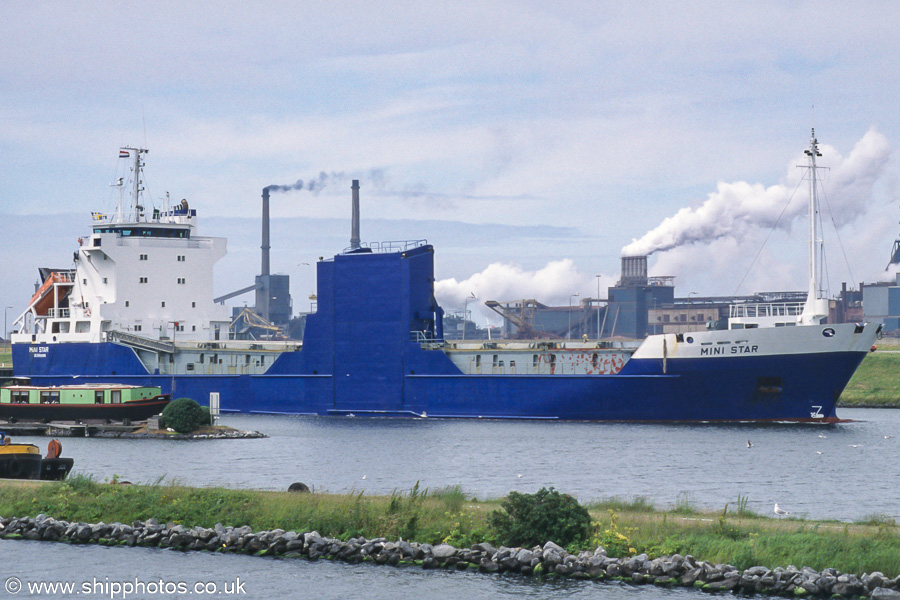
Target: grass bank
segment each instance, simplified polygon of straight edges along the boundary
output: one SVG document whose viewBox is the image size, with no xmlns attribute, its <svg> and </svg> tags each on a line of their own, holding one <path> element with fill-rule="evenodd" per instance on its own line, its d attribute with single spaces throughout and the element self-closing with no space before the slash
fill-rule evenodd
<svg viewBox="0 0 900 600">
<path fill-rule="evenodd" d="M 444 542 L 465 548 L 479 542 L 504 543 L 490 525 L 490 512 L 501 509 L 499 501 L 479 501 L 467 498 L 459 487 L 430 491 L 417 489 L 388 496 L 307 494 L 210 488 L 193 488 L 170 484 L 113 485 L 96 482 L 87 477 L 77 476 L 66 482 L 0 482 L 0 515 L 25 517 L 43 513 L 66 521 L 124 523 L 151 518 L 191 526 L 248 525 L 257 530 L 281 528 L 300 532 L 314 530 L 323 535 L 345 539 L 358 536 L 396 538 L 432 544 Z M 579 550 L 603 545 L 612 557 L 647 552 L 651 557 L 679 553 L 718 563 L 728 563 L 742 569 L 752 566 L 809 566 L 817 570 L 832 567 L 848 573 L 880 571 L 892 578 L 900 573 L 900 533 L 895 522 L 883 519 L 851 524 L 815 521 L 766 519 L 743 510 L 704 513 L 683 506 L 667 511 L 659 510 L 641 499 L 632 502 L 608 501 L 588 505 L 595 525 L 592 539 Z"/>
<path fill-rule="evenodd" d="M 838 405 L 846 407 L 900 407 L 900 351 L 879 351 L 867 355 L 841 395 Z M 883 348 L 893 350 L 900 350 L 900 346 L 892 345 Z"/>
</svg>

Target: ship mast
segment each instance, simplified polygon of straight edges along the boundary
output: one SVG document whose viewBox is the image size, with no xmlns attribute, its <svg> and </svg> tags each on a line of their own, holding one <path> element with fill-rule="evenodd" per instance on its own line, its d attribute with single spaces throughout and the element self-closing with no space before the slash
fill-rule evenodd
<svg viewBox="0 0 900 600">
<path fill-rule="evenodd" d="M 132 205 L 131 208 L 133 222 L 139 222 L 140 217 L 143 207 L 140 203 L 140 194 L 144 189 L 142 186 L 143 182 L 141 177 L 144 164 L 141 160 L 141 154 L 148 153 L 148 149 L 129 147 L 122 147 L 121 150 L 128 151 L 129 155 L 133 158 L 134 164 L 132 169 L 133 173 Z"/>
<path fill-rule="evenodd" d="M 809 147 L 805 152 L 809 160 L 809 180 L 810 184 L 809 203 L 809 286 L 807 300 L 800 318 L 801 324 L 817 324 L 828 315 L 827 301 L 821 288 L 824 248 L 824 244 L 819 227 L 820 220 L 817 193 L 817 173 L 816 158 L 822 156 L 818 149 L 818 144 L 813 127 Z"/>
</svg>

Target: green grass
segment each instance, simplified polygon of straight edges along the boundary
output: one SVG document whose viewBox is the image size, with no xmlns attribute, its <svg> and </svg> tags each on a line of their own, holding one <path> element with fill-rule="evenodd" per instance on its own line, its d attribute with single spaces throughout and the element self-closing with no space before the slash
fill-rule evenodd
<svg viewBox="0 0 900 600">
<path fill-rule="evenodd" d="M 867 355 L 840 397 L 838 405 L 846 407 L 862 406 L 881 407 L 900 407 L 900 352 L 875 352 Z"/>
<path fill-rule="evenodd" d="M 192 526 L 211 527 L 217 523 L 236 526 L 249 525 L 255 530 L 279 528 L 298 531 L 316 530 L 324 535 L 346 539 L 357 536 L 399 538 L 436 544 L 446 540 L 459 546 L 474 543 L 485 539 L 485 520 L 480 517 L 481 511 L 472 508 L 486 505 L 467 501 L 459 488 L 445 488 L 432 494 L 416 487 L 406 493 L 396 492 L 390 496 L 367 496 L 362 493 L 342 495 L 255 491 L 220 488 L 192 488 L 175 484 L 117 485 L 96 482 L 90 477 L 76 475 L 63 482 L 35 485 L 21 482 L 0 484 L 0 516 L 33 516 L 43 513 L 68 521 L 129 523 L 150 518 Z"/>
<path fill-rule="evenodd" d="M 434 544 L 445 541 L 462 548 L 484 541 L 500 544 L 489 524 L 489 513 L 500 508 L 500 501 L 472 501 L 458 485 L 433 491 L 418 488 L 385 496 L 313 494 L 188 487 L 157 482 L 145 485 L 109 485 L 85 476 L 75 476 L 65 482 L 0 482 L 0 515 L 24 517 L 43 513 L 68 521 L 128 523 L 153 517 L 161 521 L 212 527 L 216 522 L 235 526 L 250 525 L 254 530 L 275 529 L 302 531 L 316 530 L 323 535 L 345 539 L 356 536 L 397 538 Z M 880 571 L 891 578 L 900 574 L 900 531 L 892 519 L 876 515 L 856 524 L 788 519 L 776 520 L 741 510 L 743 497 L 719 512 L 702 512 L 685 501 L 673 510 L 658 510 L 641 497 L 628 501 L 615 499 L 589 504 L 595 534 L 584 549 L 592 550 L 602 543 L 611 555 L 623 556 L 644 552 L 652 556 L 678 553 L 742 568 L 753 566 L 808 566 L 820 570 L 829 566 L 848 573 Z"/>
</svg>

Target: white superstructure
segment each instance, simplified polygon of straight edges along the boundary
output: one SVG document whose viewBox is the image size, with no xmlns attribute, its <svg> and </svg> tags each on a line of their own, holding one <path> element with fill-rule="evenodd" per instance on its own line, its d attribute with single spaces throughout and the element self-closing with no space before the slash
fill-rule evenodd
<svg viewBox="0 0 900 600">
<path fill-rule="evenodd" d="M 133 160 L 131 206 L 126 210 L 121 206 L 122 178 L 115 185 L 120 189 L 120 201 L 115 215 L 92 214 L 91 235 L 79 239 L 72 269 L 51 273 L 16 323 L 18 332 L 11 341 L 39 343 L 107 341 L 111 332 L 134 335 L 154 340 L 226 340 L 229 322 L 228 308 L 213 302 L 213 267 L 226 253 L 226 238 L 196 236 L 196 213 L 184 199 L 174 207 L 152 208 L 148 216 L 142 201 L 142 155 L 148 151 L 140 148 L 121 148 L 119 157 Z"/>
</svg>

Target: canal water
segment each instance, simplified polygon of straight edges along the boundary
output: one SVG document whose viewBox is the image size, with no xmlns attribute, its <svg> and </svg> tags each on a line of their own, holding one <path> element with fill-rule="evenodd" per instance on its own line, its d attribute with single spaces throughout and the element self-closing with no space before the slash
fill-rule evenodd
<svg viewBox="0 0 900 600">
<path fill-rule="evenodd" d="M 798 516 L 855 521 L 874 517 L 900 519 L 900 500 L 894 490 L 900 474 L 900 410 L 856 409 L 838 412 L 854 422 L 827 426 L 769 425 L 689 425 L 449 420 L 409 420 L 226 415 L 223 424 L 266 433 L 265 439 L 185 441 L 82 439 L 63 439 L 63 455 L 75 457 L 75 473 L 90 474 L 100 482 L 115 477 L 139 483 L 174 481 L 189 485 L 283 489 L 298 480 L 319 491 L 382 493 L 410 490 L 416 483 L 431 490 L 458 484 L 472 498 L 498 498 L 513 490 L 531 493 L 549 485 L 587 502 L 614 497 L 628 500 L 640 497 L 661 508 L 683 504 L 716 510 L 747 497 L 747 509 L 769 515 L 775 502 Z M 0 545 L 17 560 L 4 563 L 2 580 L 16 575 L 24 586 L 19 597 L 61 597 L 59 593 L 31 594 L 26 585 L 42 581 L 69 581 L 94 586 L 78 597 L 196 597 L 200 592 L 159 594 L 146 585 L 159 581 L 208 586 L 202 590 L 253 598 L 297 595 L 325 598 L 437 597 L 614 598 L 638 596 L 642 599 L 696 597 L 694 592 L 586 582 L 535 583 L 526 578 L 355 565 L 141 549 L 83 547 L 19 541 L 1 541 Z M 124 594 L 121 582 L 144 583 L 143 594 Z M 45 447 L 47 439 L 17 437 Z"/>
</svg>

